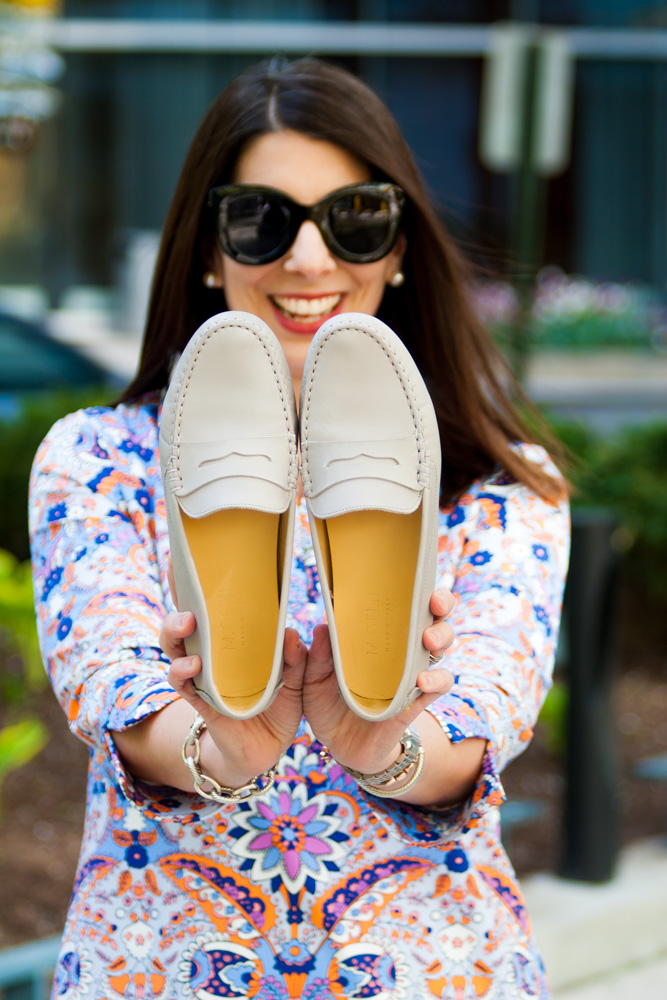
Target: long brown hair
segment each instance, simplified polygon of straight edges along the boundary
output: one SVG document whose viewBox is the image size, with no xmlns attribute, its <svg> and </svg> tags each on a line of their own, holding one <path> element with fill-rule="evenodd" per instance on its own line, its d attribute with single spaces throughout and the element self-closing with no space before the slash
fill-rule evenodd
<svg viewBox="0 0 667 1000">
<path fill-rule="evenodd" d="M 441 502 L 451 501 L 477 478 L 499 466 L 552 502 L 564 493 L 562 485 L 516 451 L 512 442 L 533 440 L 511 400 L 521 394 L 475 309 L 470 296 L 471 272 L 432 207 L 410 151 L 387 107 L 364 83 L 342 68 L 311 58 L 294 61 L 273 60 L 251 68 L 232 81 L 210 106 L 188 151 L 165 226 L 156 266 L 139 369 L 119 403 L 166 386 L 172 362 L 204 319 L 227 308 L 224 291 L 205 288 L 201 277 L 211 266 L 217 238 L 211 213 L 206 208 L 208 190 L 230 180 L 239 155 L 257 136 L 287 128 L 338 145 L 368 164 L 374 176 L 397 183 L 408 197 L 403 226 L 408 241 L 403 266 L 406 280 L 400 289 L 387 289 L 377 314 L 401 337 L 413 356 L 429 388 L 438 418 L 442 449 Z"/>
</svg>

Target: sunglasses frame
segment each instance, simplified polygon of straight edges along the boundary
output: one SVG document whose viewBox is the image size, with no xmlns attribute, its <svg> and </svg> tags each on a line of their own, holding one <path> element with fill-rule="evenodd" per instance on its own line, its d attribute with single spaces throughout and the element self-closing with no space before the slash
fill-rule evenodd
<svg viewBox="0 0 667 1000">
<path fill-rule="evenodd" d="M 208 205 L 216 216 L 218 234 L 223 251 L 237 262 L 252 266 L 258 266 L 276 261 L 286 253 L 295 241 L 301 226 L 305 221 L 314 221 L 328 249 L 338 258 L 349 263 L 372 263 L 385 257 L 394 247 L 398 234 L 401 215 L 406 196 L 400 187 L 388 182 L 366 182 L 337 189 L 313 205 L 306 206 L 295 201 L 283 192 L 267 186 L 257 185 L 224 185 L 212 189 L 208 196 Z M 261 194 L 274 196 L 288 211 L 288 223 L 287 236 L 276 249 L 260 257 L 246 254 L 237 250 L 229 241 L 227 222 L 228 202 L 236 195 Z M 386 199 L 389 210 L 388 236 L 376 251 L 365 254 L 350 253 L 338 244 L 330 228 L 328 214 L 331 207 L 337 200 L 351 194 L 374 194 Z"/>
</svg>

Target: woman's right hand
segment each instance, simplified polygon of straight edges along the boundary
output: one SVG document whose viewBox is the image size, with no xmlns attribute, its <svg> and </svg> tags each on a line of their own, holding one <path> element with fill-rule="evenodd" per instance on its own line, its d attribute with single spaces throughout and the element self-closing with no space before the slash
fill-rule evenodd
<svg viewBox="0 0 667 1000">
<path fill-rule="evenodd" d="M 270 769 L 294 741 L 302 715 L 302 688 L 308 650 L 295 629 L 285 629 L 283 682 L 273 702 L 263 713 L 246 720 L 236 720 L 220 714 L 208 705 L 196 692 L 192 680 L 201 670 L 200 656 L 187 656 L 184 639 L 195 630 L 195 616 L 190 612 L 175 612 L 167 615 L 163 622 L 160 634 L 160 646 L 171 661 L 168 676 L 169 682 L 183 699 L 191 705 L 205 720 L 207 728 L 200 739 L 202 771 L 222 785 L 239 788 L 250 779 Z"/>
</svg>

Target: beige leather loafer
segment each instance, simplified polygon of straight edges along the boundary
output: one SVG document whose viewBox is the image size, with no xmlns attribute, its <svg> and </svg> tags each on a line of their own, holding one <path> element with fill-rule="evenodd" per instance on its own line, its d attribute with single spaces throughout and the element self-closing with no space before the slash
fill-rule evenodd
<svg viewBox="0 0 667 1000">
<path fill-rule="evenodd" d="M 301 471 L 340 690 L 349 707 L 364 719 L 381 721 L 397 714 L 417 697 L 416 676 L 429 667 L 429 653 L 422 643 L 422 631 L 433 621 L 428 604 L 435 584 L 441 454 L 437 423 L 431 400 L 417 367 L 400 339 L 383 322 L 365 314 L 347 313 L 326 321 L 314 337 L 306 361 L 300 399 Z"/>
<path fill-rule="evenodd" d="M 197 629 L 186 642 L 187 653 L 200 655 L 203 667 L 194 684 L 202 697 L 220 713 L 243 720 L 264 711 L 274 697 L 281 679 L 284 635 L 291 562 L 298 468 L 296 406 L 290 373 L 279 342 L 264 322 L 248 313 L 228 312 L 211 317 L 192 337 L 176 366 L 165 397 L 160 424 L 159 453 L 164 484 L 171 553 L 179 610 L 193 610 Z"/>
</svg>

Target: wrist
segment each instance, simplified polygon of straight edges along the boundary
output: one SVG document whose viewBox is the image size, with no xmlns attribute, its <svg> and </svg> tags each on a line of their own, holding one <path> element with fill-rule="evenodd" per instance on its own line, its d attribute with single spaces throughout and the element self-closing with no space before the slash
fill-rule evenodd
<svg viewBox="0 0 667 1000">
<path fill-rule="evenodd" d="M 339 762 L 343 770 L 356 780 L 360 787 L 369 793 L 383 797 L 397 797 L 413 788 L 421 778 L 424 765 L 424 750 L 419 734 L 408 727 L 402 736 L 399 751 L 392 762 L 383 769 L 375 772 L 366 772 L 357 770 Z"/>
<path fill-rule="evenodd" d="M 256 775 L 240 785 L 224 785 L 203 770 L 201 759 L 201 738 L 207 730 L 206 721 L 196 712 L 189 733 L 182 745 L 181 752 L 182 761 L 190 771 L 193 781 L 195 792 L 204 798 L 221 804 L 236 803 L 263 793 L 274 785 L 278 763 L 266 771 Z"/>
<path fill-rule="evenodd" d="M 239 788 L 256 776 L 246 768 L 242 770 L 232 765 L 230 761 L 225 757 L 215 742 L 209 730 L 205 728 L 199 737 L 200 749 L 200 765 L 203 772 L 222 786 L 234 788 Z"/>
<path fill-rule="evenodd" d="M 350 773 L 381 773 L 393 767 L 403 752 L 402 742 L 399 740 L 389 752 L 381 758 L 371 758 L 367 756 L 361 759 L 352 755 L 351 762 L 345 754 L 342 759 L 335 754 L 333 756 L 340 766 Z"/>
</svg>

